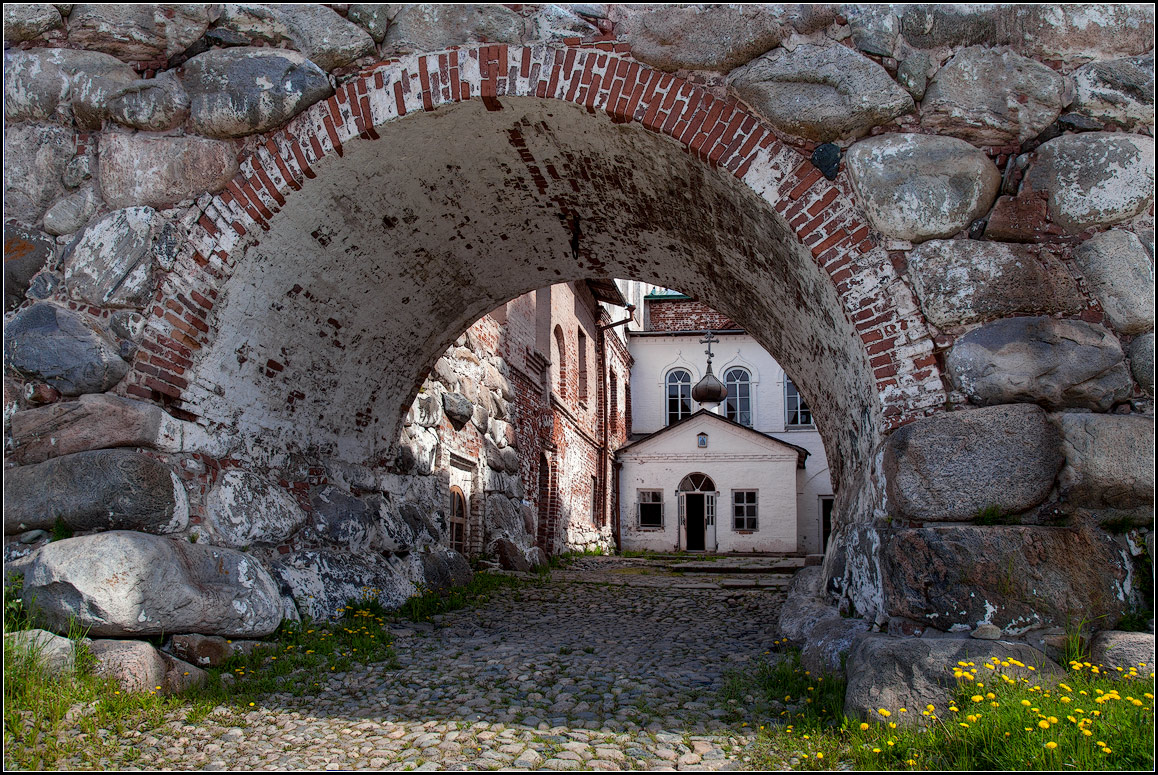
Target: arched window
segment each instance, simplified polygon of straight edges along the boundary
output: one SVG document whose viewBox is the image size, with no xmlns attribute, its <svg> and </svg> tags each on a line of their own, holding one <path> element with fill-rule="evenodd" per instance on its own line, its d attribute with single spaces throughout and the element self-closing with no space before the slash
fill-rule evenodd
<svg viewBox="0 0 1158 775">
<path fill-rule="evenodd" d="M 461 489 L 452 486 L 451 491 L 450 528 L 450 538 L 451 548 L 461 554 L 465 554 L 466 542 L 467 510 L 466 499 Z"/>
<path fill-rule="evenodd" d="M 567 370 L 566 347 L 564 335 L 561 326 L 556 326 L 554 330 L 555 348 L 554 358 L 556 365 L 555 376 L 557 381 L 554 387 L 560 398 L 566 399 L 567 395 Z"/>
<path fill-rule="evenodd" d="M 712 479 L 704 473 L 692 473 L 684 477 L 681 481 L 678 488 L 678 492 L 715 492 L 716 487 Z"/>
<path fill-rule="evenodd" d="M 745 369 L 737 367 L 728 369 L 725 375 L 725 383 L 728 393 L 725 404 L 727 418 L 745 426 L 752 426 L 751 395 L 751 382 L 749 372 Z"/>
<path fill-rule="evenodd" d="M 813 421 L 811 411 L 796 387 L 790 379 L 786 377 L 786 426 L 791 427 L 813 427 Z"/>
<path fill-rule="evenodd" d="M 692 414 L 691 390 L 692 386 L 691 373 L 681 368 L 670 371 L 667 377 L 667 424 L 670 425 Z"/>
</svg>

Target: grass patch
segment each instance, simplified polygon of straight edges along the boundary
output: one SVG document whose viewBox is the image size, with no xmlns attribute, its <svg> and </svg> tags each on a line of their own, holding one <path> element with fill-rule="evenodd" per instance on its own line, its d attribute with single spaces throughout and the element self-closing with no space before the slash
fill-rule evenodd
<svg viewBox="0 0 1158 775">
<path fill-rule="evenodd" d="M 800 668 L 798 654 L 792 651 L 759 661 L 745 673 L 729 673 L 721 694 L 743 719 L 740 726 L 756 726 L 757 736 L 749 751 L 752 769 L 823 769 L 848 768 L 878 770 L 1153 770 L 1153 674 L 1140 675 L 1135 671 L 1117 671 L 1111 676 L 1086 662 L 1072 662 L 1068 675 L 1051 683 L 1005 674 L 1010 662 L 977 665 L 971 662 L 949 666 L 959 682 L 942 719 L 934 708 L 879 708 L 869 720 L 843 718 L 844 680 L 809 675 Z M 899 722 L 920 715 L 927 726 L 917 729 Z"/>
<path fill-rule="evenodd" d="M 1016 525 L 1022 523 L 1019 515 L 1007 514 L 996 504 L 991 504 L 988 506 L 979 510 L 973 520 L 973 523 L 977 525 Z"/>
</svg>

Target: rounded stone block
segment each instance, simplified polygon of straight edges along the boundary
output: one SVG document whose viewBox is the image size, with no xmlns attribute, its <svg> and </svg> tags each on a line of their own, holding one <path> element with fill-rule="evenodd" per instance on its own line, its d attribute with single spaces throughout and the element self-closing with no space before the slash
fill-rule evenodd
<svg viewBox="0 0 1158 775">
<path fill-rule="evenodd" d="M 11 416 L 11 429 L 13 444 L 12 459 L 22 465 L 42 462 L 51 458 L 86 451 L 119 447 L 153 447 L 161 432 L 164 412 L 157 406 L 109 394 L 91 394 L 80 397 L 77 401 L 59 402 L 42 407 L 16 412 Z"/>
<path fill-rule="evenodd" d="M 59 457 L 42 463 L 9 469 L 4 490 L 5 534 L 13 534 L 35 529 L 51 529 L 58 519 L 74 530 L 139 530 L 155 533 L 169 533 L 182 530 L 187 526 L 189 510 L 184 486 L 167 466 L 145 455 L 129 450 L 85 451 Z"/>
<path fill-rule="evenodd" d="M 1084 308 L 1085 301 L 1065 264 L 1051 253 L 1017 244 L 960 239 L 956 240 L 932 240 L 922 243 L 908 254 L 909 275 L 922 310 L 930 322 L 942 328 L 1015 315 L 1077 314 Z"/>
<path fill-rule="evenodd" d="M 1155 469 L 1153 418 L 1141 415 L 1114 415 L 1079 413 L 1066 413 L 1055 416 L 1061 430 L 1065 465 L 1058 480 L 1064 499 L 1076 505 L 1091 508 L 1133 508 L 1150 506 L 1154 503 Z"/>
<path fill-rule="evenodd" d="M 955 138 L 908 134 L 888 134 L 863 140 L 853 145 L 846 156 L 846 165 L 857 199 L 872 225 L 889 237 L 917 242 L 953 236 L 989 210 L 998 192 L 1001 177 L 992 161 L 980 150 L 966 142 Z"/>
<path fill-rule="evenodd" d="M 1101 305 L 1110 324 L 1118 331 L 1125 334 L 1135 334 L 1154 330 L 1154 268 L 1148 252 L 1136 235 L 1126 230 L 1111 230 L 1097 235 L 1084 242 L 1074 251 L 1073 256 L 1091 289 Z"/>
<path fill-rule="evenodd" d="M 718 6 L 670 6 L 659 8 L 633 8 L 624 5 L 614 9 L 617 34 L 630 45 L 633 57 L 667 73 L 682 70 L 706 70 L 728 72 L 780 44 L 792 31 L 781 18 L 765 9 L 752 6 Z"/>
<path fill-rule="evenodd" d="M 36 4 L 13 3 L 3 5 L 3 37 L 6 43 L 16 43 L 34 39 L 44 33 L 62 26 L 63 20 L 60 11 L 52 4 Z"/>
<path fill-rule="evenodd" d="M 1106 328 L 1081 321 L 1056 319 L 1047 317 L 1018 317 L 994 321 L 973 330 L 956 340 L 946 357 L 946 368 L 956 387 L 975 403 L 985 405 L 1033 402 L 1052 408 L 1075 407 L 1104 411 L 1128 397 L 1134 389 L 1119 341 Z"/>
<path fill-rule="evenodd" d="M 802 44 L 789 51 L 780 47 L 733 71 L 728 78 L 729 89 L 767 119 L 780 132 L 791 137 L 820 142 L 864 136 L 873 128 L 914 110 L 913 98 L 890 77 L 882 66 L 843 45 L 824 45 Z"/>
<path fill-rule="evenodd" d="M 245 42 L 251 45 L 267 45 L 279 48 L 290 48 L 302 53 L 326 72 L 347 65 L 364 56 L 372 55 L 375 50 L 374 41 L 367 32 L 332 9 L 319 4 L 228 4 L 222 7 L 221 15 L 213 27 L 217 33 L 229 34 L 234 43 Z"/>
<path fill-rule="evenodd" d="M 399 7 L 385 32 L 383 39 L 384 50 L 392 54 L 426 51 L 434 51 L 478 41 L 512 44 L 522 43 L 528 22 L 519 14 L 498 4 L 416 4 Z"/>
<path fill-rule="evenodd" d="M 127 531 L 114 531 L 48 543 L 37 552 L 24 572 L 24 591 L 56 631 L 68 627 L 71 619 L 95 637 L 145 636 L 184 632 L 260 638 L 275 631 L 282 618 L 277 584 L 255 559 L 241 552 Z"/>
<path fill-rule="evenodd" d="M 69 42 L 80 48 L 106 53 L 130 62 L 169 58 L 184 51 L 207 31 L 210 23 L 213 6 L 209 4 L 78 4 L 73 7 L 68 19 Z"/>
<path fill-rule="evenodd" d="M 98 163 L 102 196 L 110 207 L 121 208 L 142 205 L 163 209 L 206 192 L 218 192 L 238 173 L 237 150 L 231 142 L 195 137 L 173 137 L 138 134 L 132 135 L 106 132 L 101 139 Z"/>
<path fill-rule="evenodd" d="M 261 476 L 237 469 L 224 472 L 206 498 L 206 511 L 208 520 L 215 532 L 226 545 L 236 548 L 246 547 L 256 543 L 279 544 L 306 523 L 307 516 L 299 504 L 288 492 Z"/>
<path fill-rule="evenodd" d="M 47 265 L 55 256 L 55 242 L 45 233 L 14 221 L 5 221 L 4 226 L 4 307 L 6 312 L 12 310 L 24 301 L 24 296 L 33 276 Z"/>
<path fill-rule="evenodd" d="M 36 225 L 48 207 L 66 193 L 63 180 L 67 167 L 74 157 L 76 149 L 76 136 L 72 129 L 59 126 L 29 123 L 21 123 L 4 127 L 4 217 Z"/>
<path fill-rule="evenodd" d="M 1093 639 L 1090 645 L 1090 661 L 1094 664 L 1101 665 L 1114 675 L 1119 667 L 1126 674 L 1133 668 L 1143 677 L 1154 671 L 1155 653 L 1155 637 L 1153 633 L 1107 630 L 1098 633 Z"/>
<path fill-rule="evenodd" d="M 47 302 L 39 302 L 18 312 L 5 329 L 5 368 L 29 379 L 44 381 L 66 396 L 105 392 L 117 384 L 127 373 L 129 366 L 119 355 L 119 349 L 104 333 L 97 330 L 87 317 Z"/>
<path fill-rule="evenodd" d="M 189 116 L 190 98 L 172 71 L 123 87 L 112 94 L 107 103 L 107 112 L 114 121 L 123 126 L 146 131 L 161 131 L 175 128 Z"/>
<path fill-rule="evenodd" d="M 1063 463 L 1059 433 L 1039 406 L 1015 404 L 944 414 L 906 424 L 891 434 L 884 445 L 883 462 L 889 513 L 898 518 L 921 521 L 964 521 L 995 504 L 1005 513 L 1018 513 L 1044 502 Z"/>
<path fill-rule="evenodd" d="M 140 309 L 151 300 L 155 290 L 154 274 L 158 265 L 171 264 L 177 249 L 178 237 L 175 227 L 166 222 L 152 207 L 132 207 L 110 213 L 84 230 L 67 249 L 63 258 L 65 283 L 72 298 L 100 307 L 130 307 Z"/>
<path fill-rule="evenodd" d="M 1118 223 L 1145 211 L 1154 201 L 1154 139 L 1122 133 L 1088 132 L 1058 137 L 1042 144 L 1036 151 L 1036 158 L 1026 174 L 1022 188 L 1047 193 L 1049 214 L 1052 220 L 1072 234 L 1093 227 Z"/>
<path fill-rule="evenodd" d="M 387 608 L 398 608 L 417 591 L 416 584 L 424 578 L 421 561 L 412 554 L 419 567 L 411 567 L 410 561 L 398 558 L 360 557 L 348 553 L 325 549 L 294 552 L 283 556 L 272 566 L 272 572 L 284 587 L 289 589 L 300 613 L 316 620 L 331 620 L 342 617 L 345 605 L 351 601 L 376 600 Z"/>
<path fill-rule="evenodd" d="M 1154 396 L 1154 334 L 1152 332 L 1136 337 L 1131 343 L 1129 351 L 1129 358 L 1131 366 L 1131 370 L 1135 380 L 1145 393 Z"/>
<path fill-rule="evenodd" d="M 1069 109 L 1077 114 L 1129 129 L 1154 125 L 1154 56 L 1152 52 L 1146 55 L 1091 63 L 1075 71 L 1076 97 Z"/>
</svg>

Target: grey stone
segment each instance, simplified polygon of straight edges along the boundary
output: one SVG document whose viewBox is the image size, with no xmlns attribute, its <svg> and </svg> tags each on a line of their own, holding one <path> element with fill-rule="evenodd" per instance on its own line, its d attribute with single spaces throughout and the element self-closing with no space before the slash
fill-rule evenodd
<svg viewBox="0 0 1158 775">
<path fill-rule="evenodd" d="M 1145 211 L 1153 202 L 1154 178 L 1154 141 L 1150 138 L 1119 133 L 1089 132 L 1058 137 L 1040 145 L 1021 187 L 1048 194 L 1048 208 L 1051 219 L 1072 234 L 1091 227 L 1118 223 Z"/>
<path fill-rule="evenodd" d="M 1080 68 L 1073 74 L 1076 96 L 1069 109 L 1077 114 L 1130 129 L 1152 126 L 1154 122 L 1154 56 L 1152 52 L 1146 55 L 1091 63 Z"/>
<path fill-rule="evenodd" d="M 71 297 L 99 307 L 123 307 L 142 308 L 151 300 L 155 290 L 156 263 L 153 256 L 155 242 L 168 243 L 161 235 L 172 228 L 152 207 L 131 207 L 110 213 L 85 229 L 67 249 L 63 260 L 65 283 Z"/>
<path fill-rule="evenodd" d="M 1059 433 L 1039 406 L 1014 404 L 939 415 L 907 424 L 893 432 L 886 441 L 883 460 L 889 513 L 901 518 L 923 521 L 960 521 L 974 518 L 981 510 L 995 504 L 1006 513 L 1022 512 L 1044 501 L 1063 462 Z"/>
<path fill-rule="evenodd" d="M 190 115 L 190 98 L 173 72 L 165 72 L 152 79 L 145 79 L 119 89 L 108 97 L 107 108 L 109 117 L 119 124 L 136 129 L 150 131 L 161 131 L 176 128 Z"/>
<path fill-rule="evenodd" d="M 60 11 L 53 4 L 32 4 L 12 3 L 3 5 L 3 37 L 5 42 L 9 44 L 35 39 L 44 33 L 59 28 L 64 24 Z"/>
<path fill-rule="evenodd" d="M 214 530 L 217 537 L 227 546 L 241 548 L 257 543 L 277 544 L 285 540 L 305 524 L 308 516 L 292 495 L 266 478 L 238 469 L 230 469 L 222 474 L 205 499 L 207 520 Z"/>
<path fill-rule="evenodd" d="M 574 5 L 569 9 L 557 5 L 552 4 L 539 6 L 539 10 L 530 20 L 530 31 L 524 36 L 529 40 L 540 42 L 559 42 L 569 38 L 589 38 L 600 34 L 599 27 L 576 14 Z"/>
<path fill-rule="evenodd" d="M 1050 408 L 1077 407 L 1105 411 L 1132 394 L 1132 384 L 1119 341 L 1104 327 L 1075 320 L 1062 320 L 1046 317 L 1005 318 L 986 324 L 957 339 L 946 357 L 946 367 L 956 387 L 977 404 L 985 405 L 1035 402 Z"/>
<path fill-rule="evenodd" d="M 802 44 L 790 51 L 778 48 L 733 71 L 728 78 L 729 89 L 767 119 L 780 132 L 793 137 L 820 142 L 864 136 L 872 128 L 914 110 L 913 98 L 891 79 L 883 67 L 843 45 L 824 45 Z"/>
<path fill-rule="evenodd" d="M 73 131 L 60 126 L 26 123 L 5 126 L 4 137 L 4 214 L 6 219 L 14 219 L 30 224 L 38 223 L 47 207 L 66 193 L 61 178 L 75 154 L 75 135 Z"/>
<path fill-rule="evenodd" d="M 357 554 L 365 554 L 375 542 L 378 512 L 377 508 L 366 500 L 357 497 L 332 484 L 327 484 L 318 489 L 311 497 L 315 528 L 322 540 Z"/>
<path fill-rule="evenodd" d="M 524 553 L 513 541 L 501 537 L 492 544 L 491 551 L 497 558 L 502 568 L 520 572 L 527 572 L 531 571 L 531 565 Z"/>
<path fill-rule="evenodd" d="M 435 428 L 439 426 L 443 417 L 443 404 L 446 394 L 439 391 L 427 391 L 422 393 L 415 399 L 416 421 L 424 427 Z"/>
<path fill-rule="evenodd" d="M 824 604 L 821 598 L 825 580 L 822 568 L 818 566 L 811 566 L 800 569 L 793 577 L 788 589 L 786 599 L 781 607 L 779 618 L 779 633 L 794 644 L 801 645 L 807 642 L 813 628 L 821 621 L 833 616 L 840 616 L 835 609 Z"/>
<path fill-rule="evenodd" d="M 391 55 L 416 51 L 435 51 L 476 41 L 514 44 L 522 41 L 526 30 L 526 22 L 522 16 L 500 5 L 494 4 L 464 5 L 442 5 L 421 4 L 402 7 L 393 18 L 384 38 L 384 50 Z"/>
<path fill-rule="evenodd" d="M 837 614 L 820 619 L 812 629 L 801 650 L 801 666 L 812 673 L 821 675 L 841 674 L 844 667 L 844 662 L 858 637 L 870 629 L 870 623 L 862 619 L 841 617 Z"/>
<path fill-rule="evenodd" d="M 94 671 L 96 675 L 116 680 L 122 691 L 134 693 L 154 693 L 164 685 L 166 665 L 161 653 L 146 641 L 97 639 L 91 642 L 90 651 L 95 660 Z"/>
<path fill-rule="evenodd" d="M 1097 528 L 1048 527 L 1015 525 L 913 527 L 880 529 L 880 568 L 887 614 L 926 623 L 940 630 L 974 628 L 986 621 L 1013 635 L 1042 626 L 1067 626 L 1076 611 L 1090 620 L 1116 621 L 1129 607 L 1123 586 L 1132 570 L 1123 544 Z"/>
<path fill-rule="evenodd" d="M 209 25 L 212 6 L 208 4 L 144 4 L 136 5 L 78 4 L 73 7 L 68 20 L 69 42 L 81 48 L 107 53 L 126 61 L 146 61 L 169 58 L 184 51 L 205 33 Z"/>
<path fill-rule="evenodd" d="M 1144 678 L 1154 670 L 1155 654 L 1155 637 L 1153 633 L 1133 632 L 1106 630 L 1095 635 L 1090 644 L 1090 662 L 1103 667 L 1105 672 L 1112 676 L 1116 675 L 1119 667 L 1125 673 L 1129 673 L 1132 667 Z"/>
<path fill-rule="evenodd" d="M 1142 54 L 1153 49 L 1155 32 L 1153 8 L 1142 4 L 1131 4 L 1088 6 L 1077 4 L 1065 4 L 1056 6 L 1013 4 L 996 8 L 1003 21 L 1002 37 L 1017 47 L 1021 54 L 1043 60 L 1078 60 L 1105 59 Z"/>
<path fill-rule="evenodd" d="M 7 369 L 30 379 L 46 382 L 66 396 L 105 392 L 118 383 L 127 373 L 129 366 L 118 354 L 118 348 L 84 316 L 47 302 L 40 302 L 19 311 L 8 325 L 5 334 L 5 360 Z"/>
<path fill-rule="evenodd" d="M 75 668 L 75 649 L 76 643 L 68 638 L 40 629 L 31 629 L 4 634 L 5 646 L 11 648 L 18 658 L 31 659 L 44 666 L 50 674 L 55 675 L 71 673 Z"/>
<path fill-rule="evenodd" d="M 349 553 L 330 550 L 307 550 L 290 553 L 278 559 L 271 568 L 274 575 L 293 597 L 300 612 L 316 620 L 332 620 L 341 616 L 343 607 L 350 601 L 376 600 L 387 608 L 398 608 L 416 592 L 415 581 L 423 578 L 421 567 L 415 569 L 399 558 L 359 558 Z M 421 566 L 421 562 L 412 554 L 412 558 Z"/>
<path fill-rule="evenodd" d="M 953 236 L 989 210 L 998 192 L 1001 177 L 994 164 L 983 152 L 964 141 L 954 138 L 907 134 L 888 134 L 859 141 L 848 150 L 845 161 L 856 196 L 873 226 L 888 236 L 915 242 Z"/>
<path fill-rule="evenodd" d="M 45 233 L 15 221 L 4 221 L 4 310 L 11 311 L 22 303 L 33 276 L 53 260 L 55 253 L 55 242 Z"/>
<path fill-rule="evenodd" d="M 784 20 L 768 9 L 754 6 L 718 6 L 674 6 L 643 8 L 620 7 L 613 9 L 617 35 L 631 46 L 632 57 L 663 71 L 700 70 L 728 72 L 777 46 L 792 33 Z"/>
<path fill-rule="evenodd" d="M 898 638 L 877 634 L 866 634 L 858 641 L 849 658 L 847 669 L 848 682 L 844 711 L 846 716 L 864 718 L 884 723 L 885 719 L 878 711 L 883 708 L 891 713 L 887 720 L 906 727 L 934 724 L 929 717 L 919 713 L 929 705 L 934 705 L 936 715 L 942 719 L 953 718 L 949 708 L 958 682 L 953 673 L 958 661 L 974 662 L 980 674 L 987 672 L 980 667 L 994 658 L 1007 662 L 1012 658 L 1035 668 L 1034 672 L 1013 666 L 999 668 L 1012 678 L 1029 678 L 1037 682 L 1049 677 L 1063 677 L 1064 671 L 1040 652 L 1024 644 L 998 641 Z M 898 712 L 904 706 L 906 713 Z"/>
<path fill-rule="evenodd" d="M 493 492 L 487 495 L 485 511 L 486 517 L 486 536 L 514 538 L 525 536 L 526 532 L 520 506 L 517 502 L 513 502 L 504 492 Z"/>
<path fill-rule="evenodd" d="M 50 121 L 67 124 L 75 121 L 82 129 L 99 129 L 103 118 L 107 116 L 107 99 L 116 91 L 139 80 L 139 76 L 131 67 L 115 57 L 91 51 L 79 51 L 67 49 L 34 49 L 29 51 L 11 51 L 5 53 L 5 116 L 8 121 Z"/>
<path fill-rule="evenodd" d="M 347 19 L 357 24 L 366 30 L 375 43 L 381 43 L 384 38 L 392 16 L 397 12 L 398 6 L 391 4 L 379 4 L 351 4 L 347 12 Z"/>
<path fill-rule="evenodd" d="M 1129 350 L 1129 357 L 1132 374 L 1135 380 L 1145 393 L 1154 396 L 1154 334 L 1152 332 L 1137 337 L 1132 341 Z"/>
<path fill-rule="evenodd" d="M 233 648 L 231 643 L 221 636 L 211 636 L 196 634 L 181 634 L 172 636 L 167 647 L 177 658 L 203 668 L 220 666 L 233 655 Z"/>
<path fill-rule="evenodd" d="M 1065 89 L 1064 78 L 1047 66 L 1009 51 L 974 45 L 960 51 L 938 71 L 925 92 L 921 107 L 922 126 L 982 146 L 997 146 L 1023 142 L 1036 136 L 1056 120 L 1061 111 Z"/>
<path fill-rule="evenodd" d="M 1092 508 L 1121 508 L 1150 507 L 1154 501 L 1154 425 L 1152 417 L 1141 415 L 1110 415 L 1079 413 L 1063 413 L 1056 417 L 1061 430 L 1065 464 L 1058 481 L 1064 498 L 1071 503 Z"/>
<path fill-rule="evenodd" d="M 266 570 L 252 557 L 237 551 L 126 531 L 113 531 L 53 542 L 39 549 L 24 573 L 24 588 L 53 630 L 67 629 L 72 618 L 92 635 L 106 637 L 191 632 L 229 636 L 260 637 L 272 633 L 282 620 L 277 586 Z"/>
<path fill-rule="evenodd" d="M 69 235 L 74 233 L 82 227 L 99 206 L 99 197 L 93 188 L 87 187 L 66 197 L 57 202 L 45 213 L 43 221 L 45 231 L 53 235 Z"/>
<path fill-rule="evenodd" d="M 245 41 L 252 45 L 266 44 L 277 47 L 289 47 L 303 54 L 323 70 L 327 72 L 349 64 L 361 57 L 375 54 L 374 41 L 367 32 L 354 23 L 343 18 L 332 9 L 318 4 L 231 4 L 224 7 L 214 29 L 234 33 L 239 41 Z"/>
<path fill-rule="evenodd" d="M 1003 634 L 1000 628 L 988 622 L 983 622 L 969 634 L 972 639 L 986 640 L 1000 640 Z"/>
<path fill-rule="evenodd" d="M 187 526 L 189 509 L 184 487 L 167 466 L 139 452 L 118 449 L 88 451 L 61 456 L 45 462 L 11 469 L 7 472 L 4 492 L 5 534 L 14 534 L 30 529 L 51 529 L 58 519 L 74 530 L 139 530 L 154 533 L 169 533 L 182 530 Z"/>
<path fill-rule="evenodd" d="M 927 88 L 928 80 L 928 71 L 931 65 L 929 57 L 922 52 L 915 52 L 901 61 L 897 69 L 897 81 L 918 101 L 922 99 Z"/>
<path fill-rule="evenodd" d="M 158 406 L 105 393 L 84 395 L 75 401 L 59 402 L 14 413 L 11 418 L 12 449 L 10 459 L 22 465 L 42 462 L 48 459 L 85 451 L 122 447 L 156 447 L 172 420 Z"/>
<path fill-rule="evenodd" d="M 534 546 L 527 549 L 524 554 L 525 557 L 533 569 L 549 565 L 549 559 L 543 549 L 537 546 Z"/>
<path fill-rule="evenodd" d="M 985 43 L 994 44 L 1004 42 L 997 35 L 997 19 L 995 14 L 982 12 L 972 8 L 939 4 L 921 4 L 907 7 L 901 15 L 901 30 L 907 42 L 916 48 L 938 48 L 946 46 L 967 46 Z"/>
<path fill-rule="evenodd" d="M 191 127 L 200 134 L 220 138 L 237 137 L 262 133 L 281 125 L 306 108 L 334 93 L 326 73 L 316 64 L 297 52 L 268 48 L 239 47 L 226 49 L 214 49 L 189 59 L 183 67 L 183 80 L 191 99 Z"/>
<path fill-rule="evenodd" d="M 956 240 L 930 240 L 913 249 L 908 256 L 909 276 L 923 312 L 931 323 L 943 328 L 1005 316 L 1027 314 L 1079 314 L 1085 306 L 1084 298 L 1065 264 L 1050 252 L 1017 244 L 960 239 Z"/>
<path fill-rule="evenodd" d="M 65 187 L 69 189 L 74 189 L 78 188 L 87 181 L 92 179 L 92 168 L 95 162 L 94 154 L 89 153 L 72 158 L 68 163 L 62 176 Z"/>
<path fill-rule="evenodd" d="M 1142 242 L 1131 232 L 1123 230 L 1112 230 L 1095 235 L 1074 250 L 1073 256 L 1087 282 L 1100 304 L 1110 324 L 1118 331 L 1125 334 L 1136 334 L 1154 330 L 1154 273 L 1152 260 Z"/>
<path fill-rule="evenodd" d="M 173 137 L 139 134 L 129 135 L 106 132 L 100 140 L 99 168 L 102 196 L 110 207 L 119 208 L 142 205 L 163 209 L 206 192 L 218 192 L 238 173 L 237 150 L 231 142 L 197 137 Z"/>
<path fill-rule="evenodd" d="M 426 551 L 419 553 L 423 566 L 425 588 L 445 591 L 456 586 L 463 586 L 469 583 L 473 576 L 469 564 L 463 556 L 457 552 L 440 547 L 432 547 L 430 551 Z"/>
<path fill-rule="evenodd" d="M 900 31 L 900 20 L 892 8 L 886 5 L 842 5 L 842 14 L 848 18 L 852 38 L 856 47 L 864 53 L 886 57 L 891 57 Z"/>
<path fill-rule="evenodd" d="M 475 407 L 470 401 L 460 394 L 456 393 L 445 393 L 442 397 L 443 408 L 448 418 L 456 425 L 460 427 L 472 419 Z"/>
</svg>

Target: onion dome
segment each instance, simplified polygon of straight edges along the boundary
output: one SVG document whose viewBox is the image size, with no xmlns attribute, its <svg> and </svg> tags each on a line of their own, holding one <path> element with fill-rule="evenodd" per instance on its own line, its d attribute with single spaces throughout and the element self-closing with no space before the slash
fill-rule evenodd
<svg viewBox="0 0 1158 775">
<path fill-rule="evenodd" d="M 706 374 L 692 389 L 692 399 L 701 404 L 720 404 L 727 398 L 727 387 L 715 377 L 709 362 Z"/>
</svg>

